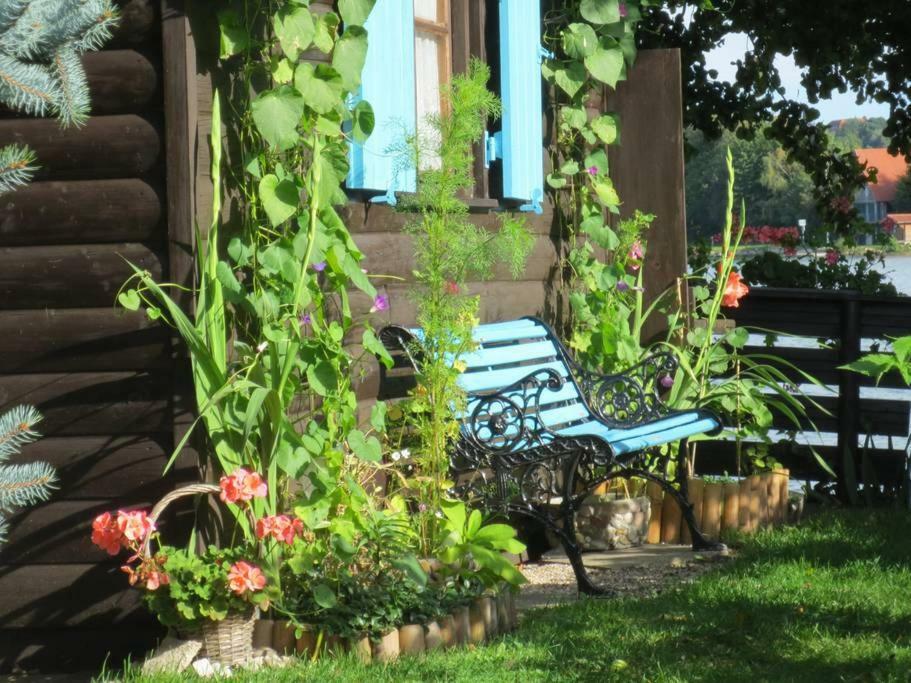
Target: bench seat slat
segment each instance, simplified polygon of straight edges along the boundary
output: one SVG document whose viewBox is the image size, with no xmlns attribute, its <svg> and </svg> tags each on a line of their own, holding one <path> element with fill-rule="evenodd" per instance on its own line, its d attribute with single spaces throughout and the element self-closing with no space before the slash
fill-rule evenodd
<svg viewBox="0 0 911 683">
<path fill-rule="evenodd" d="M 486 329 L 476 328 L 473 332 L 473 338 L 476 342 L 484 344 L 516 340 L 519 339 L 541 339 L 547 337 L 547 329 L 539 325 L 520 328 Z"/>
<path fill-rule="evenodd" d="M 612 445 L 618 454 L 626 453 L 682 439 L 695 434 L 712 431 L 719 426 L 716 420 L 696 411 L 691 411 L 673 415 L 634 427 L 623 429 L 609 427 L 597 421 L 592 421 L 558 430 L 561 436 L 579 436 L 592 435 L 600 437 Z"/>
</svg>

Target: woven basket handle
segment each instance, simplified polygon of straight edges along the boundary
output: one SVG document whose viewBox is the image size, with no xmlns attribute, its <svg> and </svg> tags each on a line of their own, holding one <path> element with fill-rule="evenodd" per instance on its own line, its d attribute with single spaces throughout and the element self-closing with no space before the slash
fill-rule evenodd
<svg viewBox="0 0 911 683">
<path fill-rule="evenodd" d="M 215 484 L 196 483 L 178 488 L 167 494 L 154 506 L 149 515 L 148 519 L 156 526 L 159 518 L 166 508 L 173 502 L 181 498 L 201 494 L 218 494 L 221 490 L 220 486 Z M 149 558 L 149 551 L 151 539 L 151 533 L 146 538 L 141 549 L 141 556 L 145 559 Z"/>
</svg>

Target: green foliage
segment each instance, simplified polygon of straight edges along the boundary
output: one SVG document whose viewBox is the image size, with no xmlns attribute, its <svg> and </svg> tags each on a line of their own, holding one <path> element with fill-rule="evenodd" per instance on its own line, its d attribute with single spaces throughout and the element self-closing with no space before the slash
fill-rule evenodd
<svg viewBox="0 0 911 683">
<path fill-rule="evenodd" d="M 422 553 L 429 556 L 439 542 L 438 518 L 433 515 L 440 509 L 448 471 L 448 452 L 460 429 L 456 417 L 464 408 L 465 398 L 457 383 L 460 370 L 452 361 L 472 348 L 471 329 L 477 324 L 478 297 L 467 293 L 467 282 L 487 279 L 496 263 L 505 262 L 517 278 L 535 241 L 521 220 L 504 213 L 497 231 L 488 231 L 469 220 L 463 193 L 473 188 L 473 145 L 480 140 L 489 118 L 499 114 L 500 102 L 487 88 L 489 67 L 473 60 L 467 74 L 455 76 L 443 93 L 447 103 L 443 114 L 428 121 L 433 132 L 427 139 L 417 138 L 409 148 L 420 170 L 417 196 L 401 203 L 404 209 L 419 212 L 421 221 L 411 223 L 405 230 L 414 237 L 417 321 L 423 331 L 418 386 L 408 407 L 409 425 L 417 432 L 417 476 L 413 481 L 425 510 L 418 514 Z"/>
<path fill-rule="evenodd" d="M 764 135 L 758 135 L 751 139 L 742 139 L 725 130 L 718 139 L 709 139 L 698 131 L 689 130 L 687 135 L 688 151 L 686 170 L 687 233 L 690 239 L 709 238 L 719 232 L 724 220 L 724 202 L 726 179 L 724 172 L 724 160 L 727 148 L 731 150 L 735 167 L 738 171 L 735 192 L 750 208 L 752 225 L 796 226 L 799 219 L 807 219 L 807 237 L 812 237 L 817 230 L 824 236 L 825 232 L 815 207 L 812 180 L 800 165 L 788 160 L 785 152 L 777 142 Z"/>
<path fill-rule="evenodd" d="M 81 59 L 83 53 L 99 49 L 110 36 L 117 19 L 117 9 L 111 0 L 1 0 L 0 5 L 0 102 L 13 109 L 37 116 L 54 115 L 65 126 L 83 124 L 88 116 L 90 105 L 89 90 Z M 32 178 L 36 169 L 34 154 L 16 145 L 0 149 L 0 194 L 22 186 Z"/>
<path fill-rule="evenodd" d="M 30 444 L 38 439 L 39 435 L 33 428 L 43 418 L 32 406 L 17 406 L 0 415 L 0 546 L 5 541 L 7 533 L 6 517 L 16 510 L 48 499 L 56 482 L 56 472 L 48 463 L 38 462 L 16 465 L 3 464 L 11 457 L 19 454 L 23 446 Z"/>
<path fill-rule="evenodd" d="M 836 290 L 845 289 L 855 290 L 867 295 L 898 296 L 897 288 L 889 281 L 888 275 L 876 266 L 884 266 L 884 252 L 867 250 L 855 260 L 832 249 L 829 253 L 835 257 L 830 261 L 824 256 L 817 256 L 814 249 L 800 258 L 786 258 L 777 252 L 765 251 L 744 260 L 741 269 L 744 276 L 751 283 L 765 286 Z"/>
<path fill-rule="evenodd" d="M 844 366 L 843 368 L 874 378 L 878 384 L 885 375 L 891 372 L 897 372 L 906 384 L 911 386 L 911 335 L 892 340 L 891 344 L 892 350 L 888 353 L 869 353 L 858 360 Z"/>
<path fill-rule="evenodd" d="M 271 591 L 258 591 L 241 597 L 229 589 L 229 569 L 236 561 L 250 561 L 252 549 L 241 546 L 223 549 L 210 546 L 203 552 L 198 554 L 191 550 L 162 545 L 156 556 L 163 565 L 168 577 L 168 583 L 146 592 L 144 598 L 148 607 L 164 626 L 180 628 L 184 632 L 191 632 L 206 621 L 218 621 L 227 617 L 229 613 L 241 613 L 253 604 L 267 607 Z"/>
</svg>

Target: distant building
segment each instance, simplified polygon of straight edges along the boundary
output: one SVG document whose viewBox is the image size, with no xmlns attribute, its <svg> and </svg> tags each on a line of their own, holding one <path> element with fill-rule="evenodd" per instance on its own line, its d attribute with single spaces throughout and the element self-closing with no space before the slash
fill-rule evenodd
<svg viewBox="0 0 911 683">
<path fill-rule="evenodd" d="M 886 148 L 862 148 L 854 151 L 859 161 L 877 169 L 877 183 L 869 183 L 855 195 L 854 203 L 860 214 L 868 223 L 879 224 L 891 210 L 895 197 L 898 180 L 908 172 L 908 165 L 905 161 L 903 156 L 892 156 Z"/>
<path fill-rule="evenodd" d="M 886 217 L 888 222 L 891 227 L 893 235 L 897 241 L 905 243 L 911 243 L 911 213 L 889 213 Z"/>
</svg>

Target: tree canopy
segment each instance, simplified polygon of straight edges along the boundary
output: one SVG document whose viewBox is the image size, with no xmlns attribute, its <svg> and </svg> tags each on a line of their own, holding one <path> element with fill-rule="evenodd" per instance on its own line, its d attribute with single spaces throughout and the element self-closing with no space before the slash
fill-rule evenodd
<svg viewBox="0 0 911 683">
<path fill-rule="evenodd" d="M 824 221 L 845 234 L 856 225 L 856 217 L 834 209 L 832 198 L 849 197 L 867 178 L 867 173 L 852 153 L 832 144 L 813 104 L 837 92 L 856 91 L 859 97 L 887 104 L 891 110 L 884 131 L 890 151 L 911 157 L 911 44 L 907 30 L 911 23 L 911 4 L 905 0 L 884 0 L 874 3 L 857 0 L 835 0 L 824 5 L 803 0 L 725 0 L 714 5 L 710 0 L 669 0 L 643 7 L 643 20 L 638 34 L 641 47 L 680 47 L 684 65 L 685 124 L 715 139 L 725 130 L 735 131 L 738 137 L 750 139 L 760 132 L 780 144 L 790 160 L 806 167 L 816 192 L 817 210 Z M 739 33 L 748 36 L 751 47 L 737 63 L 734 83 L 717 80 L 717 73 L 706 66 L 705 53 L 720 45 L 726 36 Z M 778 56 L 791 56 L 804 71 L 801 84 L 811 105 L 787 99 L 775 61 Z"/>
</svg>

